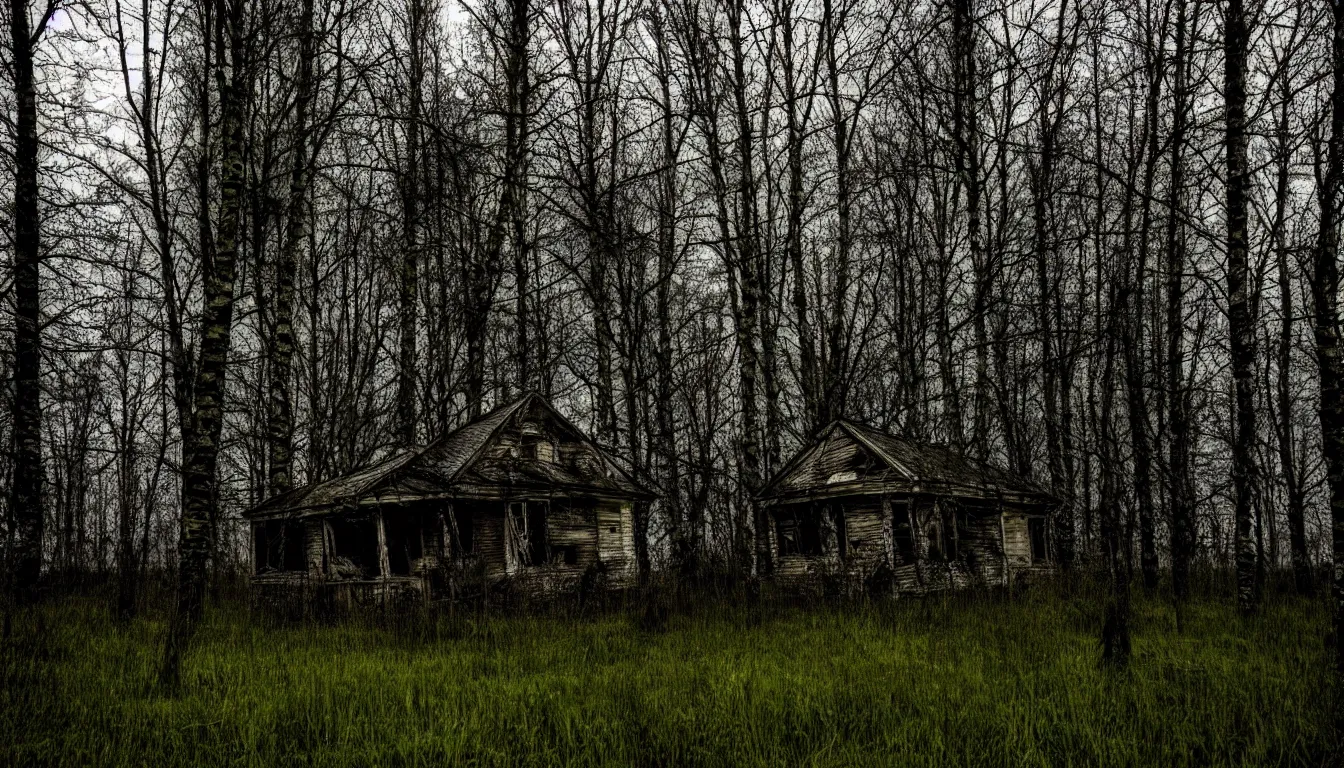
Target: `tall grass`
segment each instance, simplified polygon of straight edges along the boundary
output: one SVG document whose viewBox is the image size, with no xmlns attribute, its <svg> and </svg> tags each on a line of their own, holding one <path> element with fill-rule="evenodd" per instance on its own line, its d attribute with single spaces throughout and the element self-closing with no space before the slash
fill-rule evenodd
<svg viewBox="0 0 1344 768">
<path fill-rule="evenodd" d="M 767 610 L 723 607 L 670 616 L 663 632 L 646 632 L 636 616 L 614 613 L 584 619 L 540 616 L 443 618 L 407 631 L 359 624 L 269 627 L 236 608 L 215 609 L 186 662 L 182 691 L 166 698 L 153 687 L 163 625 L 149 618 L 119 627 L 95 601 L 68 600 L 21 618 L 12 641 L 0 651 L 0 765 L 319 765 L 323 766 L 556 765 L 1306 765 L 1322 763 L 1329 749 L 1325 604 L 1280 597 L 1252 619 L 1239 619 L 1231 605 L 1207 600 L 1190 607 L 1179 635 L 1169 608 L 1156 600 L 1136 603 L 1134 661 L 1126 673 L 1099 667 L 1095 601 L 1040 592 L 1015 600 L 940 598 L 875 605 Z"/>
</svg>

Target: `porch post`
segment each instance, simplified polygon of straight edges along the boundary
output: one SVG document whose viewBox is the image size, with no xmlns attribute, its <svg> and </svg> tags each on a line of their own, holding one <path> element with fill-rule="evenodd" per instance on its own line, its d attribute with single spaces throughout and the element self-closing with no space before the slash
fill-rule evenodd
<svg viewBox="0 0 1344 768">
<path fill-rule="evenodd" d="M 1004 511 L 1002 500 L 1001 498 L 998 503 L 998 516 L 999 522 L 1001 551 L 1003 566 L 1003 570 L 1002 581 L 1005 588 L 1010 585 L 1010 561 L 1007 555 L 1006 546 L 1006 529 Z"/>
<path fill-rule="evenodd" d="M 390 574 L 390 565 L 387 548 L 385 532 L 384 515 L 381 506 L 377 506 L 376 526 L 379 557 L 379 563 L 380 577 L 386 579 Z"/>
</svg>

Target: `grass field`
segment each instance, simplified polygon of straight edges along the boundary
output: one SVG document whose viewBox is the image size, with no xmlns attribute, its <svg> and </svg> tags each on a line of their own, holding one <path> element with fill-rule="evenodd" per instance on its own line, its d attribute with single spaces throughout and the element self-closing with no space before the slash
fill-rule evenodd
<svg viewBox="0 0 1344 768">
<path fill-rule="evenodd" d="M 1126 673 L 1099 667 L 1096 602 L 1041 593 L 1011 601 L 963 598 L 911 600 L 893 604 L 752 610 L 722 606 L 670 618 L 664 632 L 643 631 L 631 616 L 447 618 L 411 631 L 360 625 L 274 627 L 255 622 L 241 609 L 215 609 L 187 661 L 184 684 L 177 697 L 163 697 L 152 687 L 163 625 L 149 618 L 118 627 L 100 602 L 71 600 L 40 609 L 18 620 L 13 640 L 0 651 L 0 765 L 316 765 L 320 766 L 557 765 L 1319 765 L 1328 754 L 1326 604 L 1273 596 L 1261 616 L 1242 621 L 1229 604 L 1206 600 L 1190 607 L 1184 634 L 1176 633 L 1171 609 L 1157 600 L 1135 603 L 1134 663 Z"/>
</svg>

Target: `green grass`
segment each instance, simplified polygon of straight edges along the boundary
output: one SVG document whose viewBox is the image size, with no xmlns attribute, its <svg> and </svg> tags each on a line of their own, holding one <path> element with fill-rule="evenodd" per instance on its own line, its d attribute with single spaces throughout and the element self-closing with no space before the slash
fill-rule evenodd
<svg viewBox="0 0 1344 768">
<path fill-rule="evenodd" d="M 182 691 L 163 697 L 153 687 L 163 624 L 147 618 L 119 627 L 98 602 L 71 600 L 43 608 L 41 636 L 31 613 L 15 625 L 15 639 L 0 652 L 0 765 L 633 765 L 1320 765 L 1329 750 L 1325 603 L 1275 597 L 1260 616 L 1242 621 L 1229 604 L 1207 601 L 1190 606 L 1185 634 L 1176 634 L 1170 609 L 1156 600 L 1136 603 L 1133 664 L 1126 673 L 1098 666 L 1099 609 L 1093 601 L 1039 593 L 1014 600 L 933 599 L 885 605 L 773 610 L 763 616 L 725 607 L 670 618 L 666 633 L 646 634 L 629 616 L 457 618 L 411 634 L 364 625 L 267 627 L 230 608 L 213 611 L 186 663 Z"/>
</svg>

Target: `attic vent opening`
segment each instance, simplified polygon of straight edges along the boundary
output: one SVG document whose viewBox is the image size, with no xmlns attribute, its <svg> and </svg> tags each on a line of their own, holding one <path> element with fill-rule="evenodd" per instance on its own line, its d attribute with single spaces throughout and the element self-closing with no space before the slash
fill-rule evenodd
<svg viewBox="0 0 1344 768">
<path fill-rule="evenodd" d="M 523 458 L 548 463 L 554 462 L 554 446 L 549 440 L 536 436 L 524 435 L 521 444 L 521 454 Z"/>
</svg>

